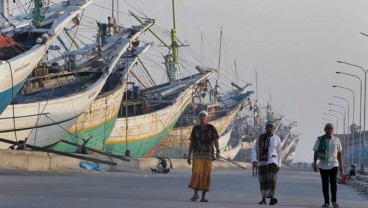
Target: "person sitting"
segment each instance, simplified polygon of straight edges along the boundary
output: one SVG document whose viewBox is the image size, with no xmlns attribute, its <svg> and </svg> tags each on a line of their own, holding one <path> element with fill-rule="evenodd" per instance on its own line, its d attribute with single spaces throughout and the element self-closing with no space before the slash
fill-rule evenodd
<svg viewBox="0 0 368 208">
<path fill-rule="evenodd" d="M 167 167 L 167 163 L 165 159 L 161 158 L 160 157 L 157 165 L 156 167 L 157 169 L 158 174 L 159 173 L 167 173 L 170 171 L 168 171 L 169 169 Z"/>
</svg>

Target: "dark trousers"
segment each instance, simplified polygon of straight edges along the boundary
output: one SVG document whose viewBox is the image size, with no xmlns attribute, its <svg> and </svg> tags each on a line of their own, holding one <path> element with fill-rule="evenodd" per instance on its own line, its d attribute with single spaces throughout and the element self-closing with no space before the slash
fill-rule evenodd
<svg viewBox="0 0 368 208">
<path fill-rule="evenodd" d="M 329 185 L 330 183 L 331 191 L 331 202 L 336 202 L 337 184 L 337 177 L 338 167 L 334 167 L 334 168 L 326 170 L 323 169 L 319 169 L 322 181 L 322 189 L 324 197 L 325 203 L 329 204 Z"/>
</svg>

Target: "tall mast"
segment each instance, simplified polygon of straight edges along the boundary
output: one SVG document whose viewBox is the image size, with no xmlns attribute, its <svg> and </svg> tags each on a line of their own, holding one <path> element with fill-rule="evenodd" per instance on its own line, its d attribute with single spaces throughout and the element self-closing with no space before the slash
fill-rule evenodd
<svg viewBox="0 0 368 208">
<path fill-rule="evenodd" d="M 220 39 L 220 44 L 219 53 L 218 68 L 218 72 L 217 72 L 218 74 L 215 87 L 215 96 L 214 94 L 215 100 L 219 94 L 219 87 L 220 89 L 219 84 L 220 73 L 221 63 L 221 55 L 222 43 L 222 39 L 223 31 L 222 33 L 222 28 L 221 26 Z"/>
<path fill-rule="evenodd" d="M 116 0 L 112 0 L 112 11 L 111 9 L 112 12 L 111 17 L 114 17 L 114 1 Z"/>
<path fill-rule="evenodd" d="M 258 78 L 257 69 L 255 69 L 255 73 L 256 85 L 256 96 L 257 104 L 259 102 L 258 91 Z"/>
<path fill-rule="evenodd" d="M 171 57 L 170 57 L 171 55 L 169 54 L 164 57 L 165 59 L 165 65 L 167 73 L 168 78 L 171 82 L 170 73 L 170 63 L 171 63 L 170 61 Z M 148 27 L 148 31 L 150 31 L 152 35 L 158 39 L 162 44 L 170 50 L 171 50 L 171 46 L 170 46 L 166 43 L 154 32 L 149 28 Z M 135 18 L 142 24 L 144 23 L 144 21 L 132 12 L 129 13 Z"/>
<path fill-rule="evenodd" d="M 116 20 L 114 16 L 115 10 L 115 4 L 114 6 L 115 0 L 112 0 L 111 16 L 112 17 L 108 17 L 108 26 L 107 35 L 110 36 L 114 35 L 116 31 L 115 30 L 116 24 L 115 26 Z"/>
<path fill-rule="evenodd" d="M 258 76 L 257 69 L 255 69 L 255 73 L 256 85 L 256 98 L 254 113 L 254 124 L 255 126 L 260 124 L 259 106 L 258 88 Z"/>
<path fill-rule="evenodd" d="M 239 84 L 239 79 L 237 71 L 237 64 L 236 60 L 234 60 L 235 70 L 237 82 L 238 86 Z"/>
<path fill-rule="evenodd" d="M 221 61 L 221 55 L 222 43 L 222 39 L 223 33 L 222 28 L 221 26 L 220 39 L 220 45 L 219 52 L 218 67 L 218 76 L 217 80 L 219 80 L 220 75 Z"/>
<path fill-rule="evenodd" d="M 176 1 L 172 0 L 173 22 L 173 28 L 171 31 L 171 42 L 172 60 L 170 60 L 169 67 L 170 76 L 170 81 L 174 81 L 180 79 L 180 72 L 178 60 L 179 60 L 178 48 L 176 31 L 176 27 L 175 10 L 175 2 Z"/>
<path fill-rule="evenodd" d="M 179 60 L 178 55 L 179 57 L 178 50 L 179 45 L 178 47 L 176 32 L 175 11 L 175 5 L 174 0 L 172 0 L 173 18 L 173 28 L 171 31 L 171 44 L 170 46 L 167 44 L 150 29 L 148 29 L 154 36 L 170 50 L 169 54 L 165 56 L 165 65 L 168 73 L 168 77 L 170 82 L 180 79 L 180 75 Z M 129 12 L 141 23 L 143 23 L 143 21 L 133 13 Z"/>
<path fill-rule="evenodd" d="M 35 12 L 33 18 L 33 23 L 37 26 L 35 27 L 40 27 L 42 21 L 44 21 L 45 17 L 45 16 L 41 14 L 41 8 L 43 7 L 43 3 L 42 0 L 35 0 L 34 4 L 35 6 Z"/>
<path fill-rule="evenodd" d="M 203 34 L 201 34 L 201 65 L 203 65 Z"/>
<path fill-rule="evenodd" d="M 7 0 L 1 0 L 0 3 L 0 11 L 6 19 L 7 18 L 9 17 L 9 1 Z"/>
</svg>

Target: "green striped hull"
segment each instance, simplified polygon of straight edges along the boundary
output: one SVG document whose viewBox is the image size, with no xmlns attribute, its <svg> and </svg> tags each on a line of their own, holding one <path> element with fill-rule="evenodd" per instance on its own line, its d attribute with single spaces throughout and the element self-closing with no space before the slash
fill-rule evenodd
<svg viewBox="0 0 368 208">
<path fill-rule="evenodd" d="M 115 155 L 124 155 L 127 149 L 127 147 L 130 152 L 130 156 L 135 158 L 139 158 L 146 157 L 146 156 L 153 148 L 157 146 L 164 137 L 168 135 L 168 134 L 172 129 L 176 122 L 175 120 L 169 127 L 168 127 L 156 135 L 148 138 L 142 141 L 134 141 L 136 142 L 131 141 L 126 144 L 126 143 L 109 144 L 105 145 L 105 147 L 104 151 L 111 153 Z"/>
<path fill-rule="evenodd" d="M 66 134 L 63 139 L 68 141 L 71 142 L 76 143 L 81 145 L 83 142 L 82 138 L 83 139 L 88 139 L 89 137 L 89 141 L 86 146 L 95 149 L 102 150 L 104 147 L 105 142 L 110 135 L 115 124 L 117 118 L 116 116 L 105 123 L 88 130 L 82 131 L 72 134 Z M 76 151 L 78 147 L 74 146 L 75 145 L 70 145 L 60 141 L 56 144 L 50 147 L 50 149 L 51 149 L 64 152 L 68 152 L 72 153 Z"/>
</svg>

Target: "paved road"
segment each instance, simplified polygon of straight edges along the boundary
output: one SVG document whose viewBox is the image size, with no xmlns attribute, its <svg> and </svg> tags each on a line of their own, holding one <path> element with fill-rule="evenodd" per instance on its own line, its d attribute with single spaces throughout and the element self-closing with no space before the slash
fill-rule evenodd
<svg viewBox="0 0 368 208">
<path fill-rule="evenodd" d="M 238 169 L 215 169 L 213 173 L 213 181 L 211 189 L 207 197 L 208 203 L 189 201 L 192 191 L 187 186 L 190 176 L 190 170 L 186 169 L 174 170 L 168 174 L 152 174 L 148 171 L 141 170 L 132 172 L 115 173 L 111 172 L 103 173 L 82 171 L 62 173 L 32 173 L 26 172 L 0 171 L 0 208 L 14 207 L 19 208 L 25 207 L 30 208 L 34 207 L 41 208 L 58 208 L 75 207 L 82 208 L 119 207 L 140 208 L 147 207 L 152 208 L 173 207 L 184 208 L 193 207 L 197 208 L 206 207 L 216 208 L 259 207 L 266 207 L 270 205 L 257 205 L 260 198 L 257 178 L 251 177 L 251 172 Z M 277 196 L 279 203 L 273 207 L 320 207 L 323 201 L 319 176 L 317 173 L 297 170 L 289 170 L 283 169 L 279 173 Z M 338 185 L 338 200 L 340 207 L 359 208 L 368 208 L 368 196 L 356 192 L 354 188 L 344 185 Z"/>
</svg>

